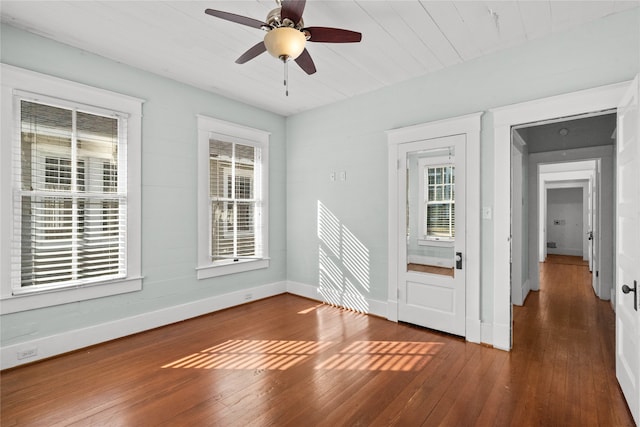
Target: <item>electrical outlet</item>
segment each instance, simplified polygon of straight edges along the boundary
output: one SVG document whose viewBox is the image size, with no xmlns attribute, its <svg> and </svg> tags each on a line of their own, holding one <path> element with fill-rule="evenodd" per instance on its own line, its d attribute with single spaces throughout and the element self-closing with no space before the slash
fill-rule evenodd
<svg viewBox="0 0 640 427">
<path fill-rule="evenodd" d="M 247 293 L 249 294 L 245 294 L 244 299 L 246 301 L 252 300 L 253 297 L 251 293 Z"/>
<path fill-rule="evenodd" d="M 37 356 L 37 348 L 35 347 L 33 348 L 25 349 L 17 352 L 17 359 L 19 360 L 23 359 L 30 358 Z"/>
</svg>

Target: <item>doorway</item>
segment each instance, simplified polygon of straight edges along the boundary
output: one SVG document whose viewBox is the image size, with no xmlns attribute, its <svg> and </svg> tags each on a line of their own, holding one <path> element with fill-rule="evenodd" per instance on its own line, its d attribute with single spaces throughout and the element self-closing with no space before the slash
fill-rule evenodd
<svg viewBox="0 0 640 427">
<path fill-rule="evenodd" d="M 389 192 L 388 231 L 388 319 L 394 321 L 402 320 L 465 337 L 467 341 L 481 342 L 480 283 L 480 122 L 482 112 L 469 115 L 416 125 L 387 131 L 388 143 L 388 188 Z M 439 206 L 430 207 L 427 199 L 423 204 L 417 201 L 420 193 L 428 195 L 431 190 L 434 196 L 447 194 L 456 196 L 448 201 L 435 200 Z M 434 213 L 451 212 L 450 216 L 434 217 L 434 221 L 422 221 L 430 208 Z M 411 201 L 414 195 L 413 205 L 417 207 L 412 216 Z M 430 312 L 424 324 L 425 311 Z M 414 181 L 406 178 L 414 174 Z"/>
<path fill-rule="evenodd" d="M 629 86 L 628 82 L 620 83 L 522 103 L 490 110 L 493 117 L 494 144 L 493 162 L 494 166 L 493 187 L 493 203 L 494 219 L 492 256 L 493 254 L 493 312 L 491 330 L 491 340 L 494 347 L 507 350 L 511 349 L 512 343 L 511 265 L 511 228 L 499 224 L 510 224 L 511 219 L 510 200 L 511 146 L 513 126 L 550 120 L 555 120 L 559 117 L 570 117 L 591 112 L 604 111 L 616 108 Z"/>
<path fill-rule="evenodd" d="M 517 293 L 512 291 L 513 303 L 519 305 L 523 303 L 529 290 L 539 290 L 538 262 L 544 262 L 548 253 L 561 253 L 579 256 L 595 265 L 592 284 L 594 292 L 599 299 L 610 300 L 614 281 L 614 199 L 614 150 L 616 123 L 616 112 L 607 110 L 514 127 L 514 134 L 519 134 L 520 144 L 524 143 L 527 171 L 521 192 L 527 195 L 525 208 L 527 219 L 522 212 L 521 222 L 526 224 L 521 246 L 512 248 L 512 258 L 520 259 L 528 274 L 520 279 L 512 276 L 512 289 L 521 282 L 527 285 L 522 291 L 522 299 L 516 300 Z M 511 218 L 512 223 L 518 223 L 517 211 L 512 211 Z M 550 208 L 554 217 L 547 218 Z M 518 168 L 519 164 L 513 164 L 512 168 Z"/>
<path fill-rule="evenodd" d="M 639 102 L 640 96 L 640 76 L 631 81 L 538 100 L 493 110 L 495 143 L 494 158 L 495 169 L 494 178 L 495 217 L 497 223 L 510 220 L 509 199 L 509 182 L 510 164 L 508 155 L 511 142 L 511 128 L 516 125 L 616 108 L 618 125 L 615 157 L 616 187 L 615 197 L 616 223 L 615 230 L 616 264 L 615 275 L 617 280 L 627 286 L 616 286 L 615 308 L 616 318 L 616 375 L 635 420 L 639 420 L 638 413 L 639 403 L 637 358 L 639 349 L 636 336 L 638 329 L 636 277 L 639 270 L 636 262 L 638 234 L 640 220 L 637 209 L 639 197 L 637 182 L 638 160 L 640 156 L 638 141 L 640 134 Z M 493 235 L 494 239 L 493 261 L 494 273 L 494 346 L 508 350 L 512 347 L 512 306 L 510 302 L 509 231 L 495 226 Z M 601 199 L 601 206 L 608 205 Z M 626 253 L 635 255 L 626 257 Z"/>
</svg>

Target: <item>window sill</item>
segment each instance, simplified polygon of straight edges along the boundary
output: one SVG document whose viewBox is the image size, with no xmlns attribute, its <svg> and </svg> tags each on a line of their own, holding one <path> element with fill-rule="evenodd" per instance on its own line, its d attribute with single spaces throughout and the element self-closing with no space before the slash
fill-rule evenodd
<svg viewBox="0 0 640 427">
<path fill-rule="evenodd" d="M 455 245 L 455 241 L 453 240 L 446 240 L 426 239 L 418 239 L 418 245 L 421 246 L 427 246 L 448 247 L 454 247 Z"/>
<path fill-rule="evenodd" d="M 249 260 L 233 262 L 226 264 L 210 265 L 197 268 L 197 279 L 200 280 L 215 277 L 249 271 L 267 268 L 269 267 L 269 259 L 261 259 L 259 260 Z"/>
<path fill-rule="evenodd" d="M 138 291 L 142 290 L 142 277 L 129 278 L 111 282 L 94 284 L 75 287 L 70 287 L 29 292 L 18 295 L 4 296 L 0 301 L 0 314 L 7 314 L 75 302 L 121 294 Z"/>
</svg>

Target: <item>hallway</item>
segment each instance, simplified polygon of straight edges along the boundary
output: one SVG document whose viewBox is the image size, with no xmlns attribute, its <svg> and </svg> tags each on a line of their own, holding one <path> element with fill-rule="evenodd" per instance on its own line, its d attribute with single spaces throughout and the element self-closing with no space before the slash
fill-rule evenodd
<svg viewBox="0 0 640 427">
<path fill-rule="evenodd" d="M 546 262 L 540 264 L 540 291 L 530 293 L 523 307 L 514 307 L 514 341 L 511 361 L 513 369 L 519 372 L 512 377 L 511 386 L 521 396 L 513 410 L 512 425 L 634 425 L 615 378 L 615 315 L 609 301 L 599 300 L 594 294 L 587 262 L 578 257 L 549 255 Z"/>
</svg>

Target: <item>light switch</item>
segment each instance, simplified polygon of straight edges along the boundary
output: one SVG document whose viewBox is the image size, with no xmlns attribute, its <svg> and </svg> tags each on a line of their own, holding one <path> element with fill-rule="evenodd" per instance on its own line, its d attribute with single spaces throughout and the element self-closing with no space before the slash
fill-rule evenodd
<svg viewBox="0 0 640 427">
<path fill-rule="evenodd" d="M 336 180 L 336 173 L 334 172 L 330 172 L 329 178 L 331 182 L 337 181 Z"/>
<path fill-rule="evenodd" d="M 346 181 L 346 171 L 340 171 L 339 174 L 339 180 L 342 181 Z"/>
<path fill-rule="evenodd" d="M 491 207 L 483 207 L 482 210 L 482 218 L 488 220 L 492 218 L 492 211 Z"/>
</svg>

